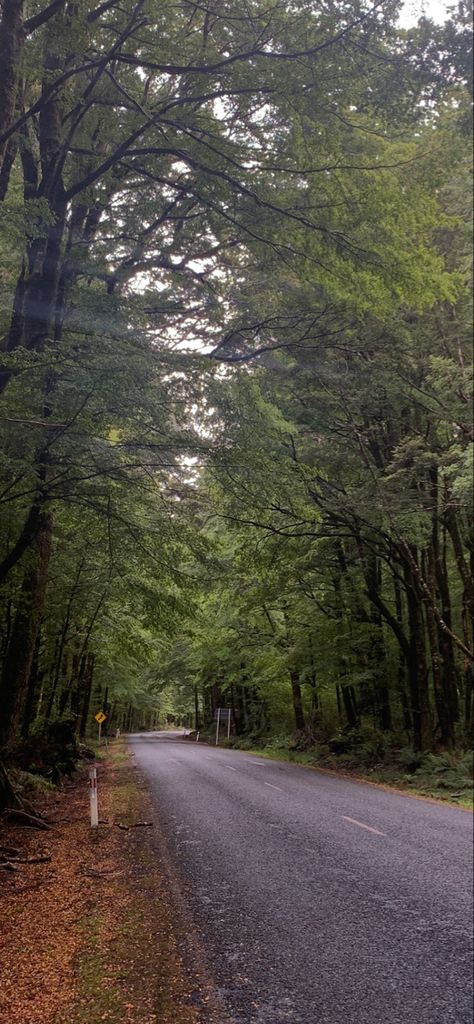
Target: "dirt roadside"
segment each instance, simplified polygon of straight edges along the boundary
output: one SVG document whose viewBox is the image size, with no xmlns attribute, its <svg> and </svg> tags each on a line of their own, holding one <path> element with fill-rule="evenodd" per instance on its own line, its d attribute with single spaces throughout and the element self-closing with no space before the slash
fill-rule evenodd
<svg viewBox="0 0 474 1024">
<path fill-rule="evenodd" d="M 222 1024 L 217 998 L 200 956 L 197 937 L 189 944 L 190 925 L 170 886 L 169 871 L 160 852 L 157 822 L 143 781 L 122 741 L 117 741 L 98 768 L 100 825 L 96 830 L 90 830 L 87 772 L 41 807 L 52 823 L 50 831 L 40 832 L 1 821 L 0 845 L 17 849 L 23 858 L 51 854 L 51 862 L 13 864 L 16 870 L 0 869 L 0 1024 L 174 1024 Z"/>
</svg>

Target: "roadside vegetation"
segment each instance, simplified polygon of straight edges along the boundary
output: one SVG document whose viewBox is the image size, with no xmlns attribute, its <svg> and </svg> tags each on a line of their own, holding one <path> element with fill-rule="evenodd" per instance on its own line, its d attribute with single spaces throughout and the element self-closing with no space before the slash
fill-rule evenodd
<svg viewBox="0 0 474 1024">
<path fill-rule="evenodd" d="M 4 0 L 0 24 L 0 805 L 33 807 L 25 773 L 50 786 L 71 776 L 97 730 L 94 715 L 103 710 L 105 733 L 179 724 L 209 733 L 218 707 L 232 708 L 232 743 L 399 783 L 464 801 L 469 775 L 473 706 L 471 239 L 470 15 L 461 1 L 441 27 L 424 16 L 411 28 L 401 28 L 396 0 L 251 5 L 132 0 L 82 3 Z"/>
</svg>

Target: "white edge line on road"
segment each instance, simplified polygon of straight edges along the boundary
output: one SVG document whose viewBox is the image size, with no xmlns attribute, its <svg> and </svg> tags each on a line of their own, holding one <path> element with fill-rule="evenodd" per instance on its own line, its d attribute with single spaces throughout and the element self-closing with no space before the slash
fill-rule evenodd
<svg viewBox="0 0 474 1024">
<path fill-rule="evenodd" d="M 279 787 L 274 785 L 267 782 L 264 782 L 264 784 L 270 788 L 277 790 L 281 792 L 284 791 Z"/>
<path fill-rule="evenodd" d="M 357 820 L 347 816 L 342 816 L 343 820 L 351 823 L 376 835 L 385 836 L 386 834 L 380 831 Z"/>
</svg>

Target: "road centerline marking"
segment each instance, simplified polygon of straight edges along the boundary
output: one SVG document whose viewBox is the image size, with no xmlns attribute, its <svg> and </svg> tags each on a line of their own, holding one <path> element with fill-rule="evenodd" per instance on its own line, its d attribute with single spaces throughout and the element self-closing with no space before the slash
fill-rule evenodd
<svg viewBox="0 0 474 1024">
<path fill-rule="evenodd" d="M 259 762 L 248 759 L 246 759 L 246 763 L 250 763 L 259 766 L 265 766 L 265 762 Z"/>
<path fill-rule="evenodd" d="M 348 816 L 343 815 L 342 818 L 346 821 L 379 836 L 385 836 L 386 834 L 375 828 L 367 825 L 359 821 Z"/>
<path fill-rule="evenodd" d="M 223 766 L 229 770 L 231 770 L 235 772 L 238 770 L 233 767 L 225 764 Z"/>
<path fill-rule="evenodd" d="M 279 787 L 270 783 L 266 782 L 264 782 L 264 785 L 268 786 L 268 787 L 279 791 L 282 792 L 283 790 Z"/>
</svg>

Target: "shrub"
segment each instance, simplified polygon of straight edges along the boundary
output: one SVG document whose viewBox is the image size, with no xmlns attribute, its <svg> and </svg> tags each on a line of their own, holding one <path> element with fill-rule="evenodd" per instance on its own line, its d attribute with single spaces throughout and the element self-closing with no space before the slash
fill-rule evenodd
<svg viewBox="0 0 474 1024">
<path fill-rule="evenodd" d="M 465 754 L 461 757 L 446 752 L 438 755 L 429 753 L 424 755 L 422 762 L 415 773 L 416 780 L 432 788 L 451 789 L 463 791 L 471 789 L 473 784 L 473 762 L 472 753 Z"/>
<path fill-rule="evenodd" d="M 424 756 L 422 752 L 416 752 L 410 747 L 403 747 L 398 754 L 398 762 L 403 769 L 409 774 L 415 773 L 420 767 L 423 761 Z"/>
<path fill-rule="evenodd" d="M 23 770 L 43 777 L 57 784 L 64 775 L 71 777 L 80 756 L 75 731 L 75 724 L 73 720 L 67 719 L 58 720 L 50 723 L 44 731 L 36 734 L 32 733 L 24 744 L 18 749 L 15 760 L 18 767 Z"/>
</svg>

